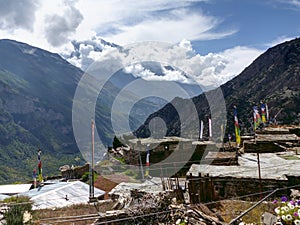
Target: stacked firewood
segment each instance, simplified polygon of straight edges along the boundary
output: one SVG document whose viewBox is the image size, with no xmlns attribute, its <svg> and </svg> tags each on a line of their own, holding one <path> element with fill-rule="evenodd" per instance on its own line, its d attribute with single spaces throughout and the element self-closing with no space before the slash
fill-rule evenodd
<svg viewBox="0 0 300 225">
<path fill-rule="evenodd" d="M 157 194 L 144 192 L 135 189 L 131 191 L 130 196 L 126 195 L 122 196 L 120 195 L 115 205 L 116 210 L 110 211 L 100 215 L 95 224 L 102 224 L 115 225 L 124 224 L 132 225 L 136 224 L 143 225 L 153 224 L 166 225 L 172 224 L 186 225 L 190 224 L 209 225 L 218 225 L 225 224 L 221 218 L 219 218 L 204 205 L 193 205 L 177 204 L 174 198 L 174 193 L 170 192 L 161 192 Z"/>
</svg>

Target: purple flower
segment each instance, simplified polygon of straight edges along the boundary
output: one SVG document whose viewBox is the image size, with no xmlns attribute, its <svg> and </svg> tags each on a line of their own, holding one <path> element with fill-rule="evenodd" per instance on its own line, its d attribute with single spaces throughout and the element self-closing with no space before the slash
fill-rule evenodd
<svg viewBox="0 0 300 225">
<path fill-rule="evenodd" d="M 298 212 L 294 212 L 294 214 L 292 214 L 296 217 L 297 217 L 299 216 Z"/>
<path fill-rule="evenodd" d="M 295 205 L 295 201 L 291 200 L 290 199 L 290 204 Z"/>
<path fill-rule="evenodd" d="M 286 196 L 282 196 L 281 199 L 282 202 L 286 202 L 287 201 L 287 197 Z"/>
<path fill-rule="evenodd" d="M 300 200 L 298 200 L 297 203 L 297 205 L 300 205 Z"/>
<path fill-rule="evenodd" d="M 274 199 L 273 203 L 275 204 L 279 201 L 277 199 Z"/>
</svg>

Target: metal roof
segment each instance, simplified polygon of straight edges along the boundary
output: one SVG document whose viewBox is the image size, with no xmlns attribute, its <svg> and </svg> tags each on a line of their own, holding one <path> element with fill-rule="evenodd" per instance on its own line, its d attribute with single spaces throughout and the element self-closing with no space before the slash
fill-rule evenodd
<svg viewBox="0 0 300 225">
<path fill-rule="evenodd" d="M 256 153 L 244 153 L 243 155 L 238 157 L 239 166 L 217 166 L 219 165 L 193 164 L 187 173 L 187 176 L 189 176 L 191 172 L 193 176 L 199 176 L 199 173 L 203 173 L 208 174 L 212 177 L 224 177 L 247 178 L 259 178 L 258 172 L 257 155 Z M 260 160 L 261 175 L 262 179 L 287 180 L 287 175 L 292 176 L 300 176 L 300 161 L 296 158 L 300 158 L 296 155 L 292 155 L 288 152 L 283 152 L 279 154 L 269 153 L 263 153 L 259 154 Z M 279 156 L 294 156 L 296 160 L 287 160 Z"/>
<path fill-rule="evenodd" d="M 7 198 L 11 196 L 7 195 L 0 194 L 0 201 L 2 201 Z"/>
<path fill-rule="evenodd" d="M 0 194 L 4 194 L 11 195 L 17 194 L 30 190 L 30 187 L 33 185 L 31 184 L 11 184 L 7 185 L 0 185 Z"/>
<path fill-rule="evenodd" d="M 36 209 L 55 208 L 69 206 L 75 204 L 81 204 L 88 203 L 89 199 L 89 185 L 80 181 L 75 181 L 73 182 L 61 182 L 53 184 L 45 185 L 41 187 L 25 192 L 19 195 L 28 196 L 34 203 L 33 208 Z M 95 197 L 103 196 L 106 193 L 102 190 L 95 188 L 94 193 Z"/>
</svg>

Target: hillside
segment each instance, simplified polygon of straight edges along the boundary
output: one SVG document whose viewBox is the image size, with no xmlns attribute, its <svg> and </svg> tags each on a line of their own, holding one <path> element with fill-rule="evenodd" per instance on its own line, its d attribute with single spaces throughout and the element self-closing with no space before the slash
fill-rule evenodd
<svg viewBox="0 0 300 225">
<path fill-rule="evenodd" d="M 21 43 L 9 40 L 0 40 L 0 104 L 1 108 L 0 117 L 0 156 L 1 162 L 0 167 L 0 182 L 17 181 L 28 179 L 31 175 L 32 170 L 37 167 L 37 151 L 38 147 L 42 148 L 42 157 L 45 174 L 50 175 L 57 172 L 59 166 L 63 163 L 72 162 L 76 164 L 75 157 L 80 156 L 73 135 L 71 120 L 72 97 L 75 91 L 77 83 L 82 75 L 82 71 L 68 63 L 58 55 Z"/>
<path fill-rule="evenodd" d="M 74 95 L 79 81 L 83 75 L 83 71 L 67 62 L 59 55 L 22 43 L 10 40 L 0 40 L 0 162 L 0 183 L 5 183 L 17 181 L 24 181 L 30 179 L 32 170 L 37 167 L 37 149 L 42 147 L 43 174 L 47 176 L 59 173 L 58 168 L 65 164 L 80 164 L 85 163 L 78 148 L 74 137 L 72 125 L 72 107 Z M 120 91 L 113 83 L 107 81 L 97 102 L 96 113 L 96 123 L 102 142 L 109 146 L 114 136 L 110 113 L 113 102 Z M 146 100 L 136 105 L 130 119 L 131 126 L 135 128 L 139 126 L 149 114 L 159 109 L 162 105 Z M 131 92 L 123 92 L 122 99 L 124 103 L 136 97 Z M 86 110 L 86 106 L 82 106 L 82 110 Z M 94 91 L 92 86 L 89 91 Z M 124 116 L 121 111 L 119 116 Z"/>
<path fill-rule="evenodd" d="M 252 120 L 253 110 L 253 106 L 256 105 L 262 100 L 268 104 L 271 119 L 278 115 L 276 119 L 279 123 L 288 124 L 300 124 L 300 37 L 291 41 L 283 43 L 269 49 L 255 60 L 251 65 L 244 69 L 242 73 L 230 81 L 221 86 L 225 101 L 227 113 L 227 128 L 226 132 L 233 133 L 233 105 L 237 105 L 242 134 L 251 133 L 253 129 Z M 152 118 L 159 117 L 165 121 L 167 128 L 167 135 L 180 135 L 180 122 L 178 114 L 173 106 L 178 104 L 185 105 L 186 100 L 177 98 L 160 110 L 149 117 L 144 124 L 136 131 L 136 135 L 140 137 L 146 137 L 150 135 L 149 124 Z M 210 111 L 205 94 L 202 94 L 192 99 L 196 107 L 199 118 L 207 121 Z M 184 126 L 192 126 L 193 122 L 197 118 L 189 118 L 190 123 Z M 208 93 L 213 95 L 218 90 L 213 90 Z M 207 134 L 207 123 L 205 132 Z"/>
</svg>

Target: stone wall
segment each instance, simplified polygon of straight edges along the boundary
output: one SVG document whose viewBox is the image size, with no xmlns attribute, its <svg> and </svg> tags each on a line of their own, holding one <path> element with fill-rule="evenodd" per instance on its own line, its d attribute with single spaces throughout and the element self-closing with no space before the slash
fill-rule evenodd
<svg viewBox="0 0 300 225">
<path fill-rule="evenodd" d="M 265 196 L 270 192 L 278 188 L 280 189 L 283 188 L 284 190 L 277 191 L 271 198 L 280 197 L 284 195 L 289 195 L 290 191 L 287 187 L 294 185 L 299 184 L 300 178 L 298 177 L 288 177 L 288 180 L 284 180 L 264 179 L 260 180 L 256 178 L 246 178 L 224 177 L 210 177 L 208 174 L 204 175 L 198 174 L 200 175 L 196 177 L 191 175 L 187 177 L 187 184 L 188 182 L 190 200 L 192 203 L 209 202 L 219 200 L 232 198 L 236 197 L 245 196 L 240 200 L 246 200 L 255 201 L 260 199 Z"/>
<path fill-rule="evenodd" d="M 85 164 L 84 166 L 72 168 L 64 170 L 61 171 L 62 177 L 66 179 L 80 179 L 83 175 L 84 173 L 89 172 L 89 164 Z"/>
<path fill-rule="evenodd" d="M 276 144 L 275 142 L 265 141 L 255 142 L 251 140 L 249 141 L 245 141 L 243 142 L 244 150 L 245 153 L 258 153 L 256 152 L 263 153 L 272 153 L 285 151 L 285 147 L 284 149 L 281 145 Z"/>
</svg>

